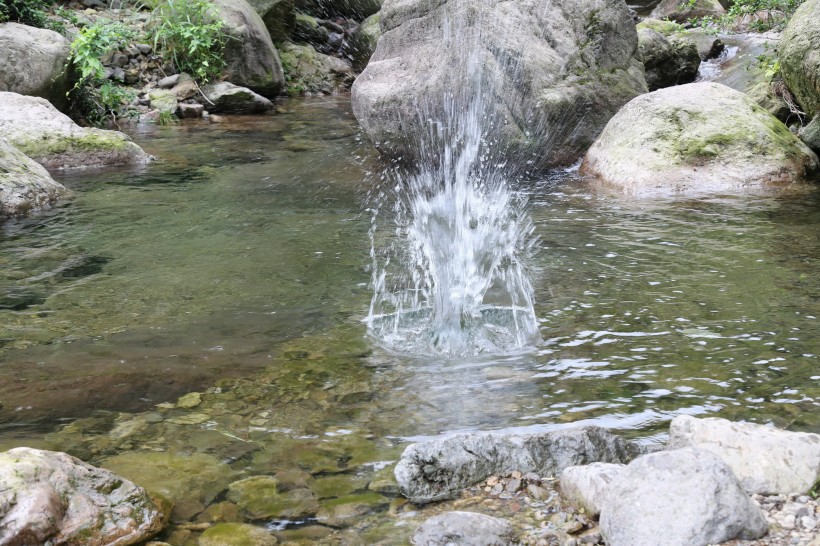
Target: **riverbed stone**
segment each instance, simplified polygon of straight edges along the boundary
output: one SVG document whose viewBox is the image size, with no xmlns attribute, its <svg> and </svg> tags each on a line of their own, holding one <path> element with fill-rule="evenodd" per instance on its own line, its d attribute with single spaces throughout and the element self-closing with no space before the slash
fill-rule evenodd
<svg viewBox="0 0 820 546">
<path fill-rule="evenodd" d="M 730 468 L 713 453 L 703 449 L 685 448 L 645 455 L 632 462 L 611 482 L 601 508 L 600 523 L 602 534 L 608 546 L 655 546 L 661 542 L 666 546 L 687 546 L 716 544 L 735 539 L 757 539 L 769 530 L 764 514 L 743 489 Z"/>
<path fill-rule="evenodd" d="M 741 192 L 772 192 L 792 189 L 804 183 L 818 168 L 818 157 L 788 130 L 783 124 L 746 95 L 720 84 L 702 82 L 664 89 L 638 97 L 625 106 L 607 125 L 602 134 L 588 152 L 581 166 L 582 173 L 594 176 L 605 184 L 619 189 L 625 193 L 640 197 L 701 194 L 720 191 Z"/>
<path fill-rule="evenodd" d="M 726 13 L 725 9 L 718 0 L 662 0 L 658 6 L 651 12 L 651 17 L 655 19 L 668 19 L 680 23 L 687 22 L 697 18 L 708 17 L 720 17 Z"/>
<path fill-rule="evenodd" d="M 260 114 L 273 109 L 273 102 L 247 88 L 235 85 L 228 82 L 219 82 L 214 84 L 209 84 L 203 87 L 202 91 L 207 100 L 208 111 L 212 113 L 237 114 Z"/>
<path fill-rule="evenodd" d="M 144 163 L 150 160 L 149 156 L 122 132 L 80 127 L 59 111 L 45 99 L 8 92 L 0 92 L 0 134 L 22 152 L 48 169 L 55 169 Z"/>
<path fill-rule="evenodd" d="M 567 467 L 595 462 L 626 463 L 644 452 L 644 448 L 598 427 L 590 426 L 526 435 L 487 433 L 458 434 L 445 438 L 411 445 L 406 448 L 394 471 L 402 494 L 413 502 L 424 503 L 452 497 L 462 490 L 495 475 L 508 475 L 515 471 L 534 472 L 542 476 L 555 476 Z"/>
<path fill-rule="evenodd" d="M 431 2 L 424 0 L 386 0 L 380 13 L 381 36 L 369 63 L 352 87 L 353 111 L 368 138 L 384 155 L 410 163 L 420 161 L 419 138 L 431 138 L 430 123 L 441 122 L 443 127 L 457 124 L 445 111 L 454 100 L 463 112 L 476 105 L 488 139 L 506 160 L 530 165 L 535 169 L 573 163 L 584 152 L 613 114 L 627 101 L 646 90 L 641 63 L 636 59 L 637 33 L 625 3 L 602 0 L 555 0 L 546 5 L 540 1 L 496 2 L 492 0 L 451 0 Z"/>
<path fill-rule="evenodd" d="M 228 499 L 236 504 L 245 516 L 252 520 L 273 519 L 298 519 L 315 515 L 319 508 L 319 502 L 311 491 L 305 488 L 295 489 L 284 492 L 279 491 L 278 482 L 273 476 L 254 476 L 233 483 L 229 485 Z"/>
<path fill-rule="evenodd" d="M 710 451 L 724 461 L 732 470 L 747 493 L 774 494 L 806 494 L 820 479 L 820 434 L 787 431 L 751 423 L 737 423 L 717 418 L 700 419 L 685 415 L 676 417 L 670 424 L 669 449 L 693 447 Z"/>
<path fill-rule="evenodd" d="M 277 539 L 264 528 L 248 524 L 240 523 L 220 523 L 209 528 L 199 537 L 198 546 L 273 546 L 277 544 Z"/>
<path fill-rule="evenodd" d="M 560 476 L 560 485 L 561 495 L 569 502 L 584 509 L 586 514 L 592 517 L 600 514 L 603 499 L 610 484 L 620 473 L 626 467 L 622 464 L 600 463 L 593 463 L 588 465 L 572 466 L 563 470 Z"/>
<path fill-rule="evenodd" d="M 132 480 L 152 493 L 156 492 L 170 500 L 173 504 L 172 521 L 185 521 L 200 512 L 222 492 L 234 478 L 234 473 L 228 465 L 209 455 L 203 454 L 179 454 L 168 452 L 127 452 L 103 460 L 102 466 Z"/>
<path fill-rule="evenodd" d="M 795 12 L 783 33 L 778 50 L 782 75 L 786 83 L 805 112 L 812 117 L 820 114 L 820 0 L 807 0 Z"/>
<path fill-rule="evenodd" d="M 816 116 L 812 121 L 800 130 L 799 137 L 804 143 L 816 153 L 820 154 L 820 116 Z"/>
<path fill-rule="evenodd" d="M 61 110 L 65 110 L 68 104 L 66 94 L 72 88 L 71 68 L 67 66 L 70 55 L 70 43 L 65 37 L 54 31 L 10 22 L 0 24 L 0 90 L 45 98 Z"/>
<path fill-rule="evenodd" d="M 281 47 L 281 59 L 285 75 L 288 95 L 297 96 L 304 94 L 328 94 L 346 89 L 353 83 L 354 75 L 350 62 L 317 52 L 311 45 L 299 45 L 288 42 Z"/>
<path fill-rule="evenodd" d="M 360 521 L 361 517 L 376 511 L 384 510 L 389 504 L 388 499 L 376 493 L 362 493 L 324 501 L 321 508 L 316 515 L 316 520 L 320 523 L 331 527 L 344 528 L 354 525 Z"/>
<path fill-rule="evenodd" d="M 68 193 L 64 186 L 53 180 L 45 168 L 21 152 L 17 148 L 0 138 L 0 219 L 8 217 L 24 216 L 30 213 L 49 208 L 62 196 Z"/>
<path fill-rule="evenodd" d="M 695 44 L 683 38 L 675 36 L 668 38 L 659 32 L 648 28 L 639 29 L 639 53 L 645 68 L 645 75 L 648 89 L 652 91 L 662 88 L 693 82 L 697 77 L 701 59 Z"/>
<path fill-rule="evenodd" d="M 230 37 L 226 42 L 224 57 L 226 64 L 224 73 L 225 79 L 236 85 L 246 87 L 266 98 L 275 98 L 283 88 L 284 80 L 280 60 L 267 29 L 260 16 L 246 0 L 214 0 L 226 32 Z"/>
<path fill-rule="evenodd" d="M 9 545 L 56 544 L 95 546 L 111 545 L 124 546 L 144 541 L 161 530 L 165 519 L 144 489 L 109 471 L 94 467 L 64 453 L 24 448 L 17 448 L 0 454 L 0 543 Z"/>
<path fill-rule="evenodd" d="M 460 511 L 452 511 L 429 518 L 416 528 L 411 542 L 416 546 L 505 546 L 516 543 L 516 534 L 511 524 L 503 519 L 483 514 Z"/>
<path fill-rule="evenodd" d="M 156 109 L 162 112 L 173 114 L 177 111 L 179 104 L 175 94 L 172 90 L 164 89 L 154 89 L 147 94 L 151 102 L 151 108 Z"/>
<path fill-rule="evenodd" d="M 640 40 L 640 33 L 642 29 L 650 29 L 658 32 L 668 38 L 677 38 L 694 44 L 702 61 L 715 58 L 719 56 L 725 48 L 725 45 L 720 37 L 701 29 L 688 29 L 682 25 L 669 20 L 661 20 L 650 18 L 644 18 L 637 26 Z"/>
</svg>

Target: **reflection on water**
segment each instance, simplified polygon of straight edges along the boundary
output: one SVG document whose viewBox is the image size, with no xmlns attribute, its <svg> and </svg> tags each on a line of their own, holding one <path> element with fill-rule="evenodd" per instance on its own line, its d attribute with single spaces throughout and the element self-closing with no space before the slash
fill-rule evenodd
<svg viewBox="0 0 820 546">
<path fill-rule="evenodd" d="M 795 430 L 820 432 L 819 333 L 820 199 L 720 198 L 641 203 L 591 191 L 571 173 L 559 173 L 527 188 L 530 218 L 541 247 L 534 260 L 532 281 L 542 342 L 513 354 L 456 358 L 397 354 L 372 345 L 363 323 L 370 301 L 370 216 L 363 211 L 373 159 L 356 138 L 345 97 L 286 103 L 291 112 L 209 128 L 169 127 L 136 138 L 163 160 L 141 172 L 80 173 L 64 178 L 76 195 L 56 210 L 32 220 L 8 222 L 0 226 L 0 413 L 2 446 L 33 445 L 60 449 L 128 471 L 129 457 L 159 453 L 193 455 L 228 466 L 241 477 L 258 474 L 290 476 L 328 511 L 343 502 L 359 503 L 348 532 L 322 527 L 311 531 L 398 542 L 412 526 L 399 527 L 378 484 L 407 441 L 462 430 L 540 430 L 582 423 L 601 424 L 650 442 L 660 441 L 670 418 L 683 413 L 772 423 Z M 210 501 L 184 499 L 184 519 L 194 519 Z M 174 405 L 177 395 L 199 390 L 202 400 L 192 407 Z"/>
</svg>

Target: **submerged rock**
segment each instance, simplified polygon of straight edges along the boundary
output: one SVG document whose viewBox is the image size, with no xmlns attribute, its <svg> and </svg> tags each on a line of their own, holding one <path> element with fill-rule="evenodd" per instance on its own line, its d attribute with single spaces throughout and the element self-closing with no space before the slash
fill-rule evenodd
<svg viewBox="0 0 820 546">
<path fill-rule="evenodd" d="M 567 467 L 560 475 L 560 482 L 561 494 L 567 501 L 584 509 L 586 514 L 593 517 L 600 513 L 605 495 L 610 484 L 620 473 L 625 465 L 605 463 L 593 463 L 589 465 Z"/>
<path fill-rule="evenodd" d="M 581 155 L 620 106 L 646 90 L 641 63 L 636 59 L 637 33 L 625 3 L 602 0 L 557 0 L 546 4 L 533 0 L 510 2 L 455 0 L 428 2 L 424 0 L 387 0 L 380 13 L 381 38 L 369 63 L 352 87 L 353 111 L 367 136 L 383 154 L 410 162 L 419 159 L 418 139 L 435 138 L 435 130 L 448 136 L 456 122 L 446 110 L 467 111 L 471 107 L 479 108 L 490 141 L 508 160 L 538 168 L 572 163 Z"/>
<path fill-rule="evenodd" d="M 655 19 L 667 19 L 680 23 L 703 17 L 718 17 L 726 13 L 723 5 L 717 0 L 662 0 L 658 6 L 651 12 L 651 17 Z"/>
<path fill-rule="evenodd" d="M 199 546 L 272 546 L 276 545 L 278 541 L 274 536 L 263 528 L 252 525 L 241 523 L 220 523 L 206 530 L 200 537 L 198 541 Z"/>
<path fill-rule="evenodd" d="M 80 127 L 44 99 L 7 92 L 0 92 L 0 134 L 25 154 L 47 168 L 53 169 L 87 167 L 122 164 L 143 163 L 149 161 L 150 157 L 126 135 L 120 132 Z"/>
<path fill-rule="evenodd" d="M 283 519 L 296 520 L 315 515 L 319 508 L 319 503 L 312 492 L 305 488 L 297 488 L 280 493 L 278 482 L 273 476 L 254 476 L 230 484 L 228 496 L 250 520 L 274 519 Z"/>
<path fill-rule="evenodd" d="M 402 494 L 413 502 L 424 503 L 451 497 L 462 490 L 494 475 L 506 475 L 514 471 L 531 472 L 544 476 L 557 474 L 567 467 L 595 462 L 626 463 L 644 452 L 643 448 L 595 426 L 568 429 L 529 435 L 515 435 L 488 433 L 459 434 L 439 440 L 409 445 L 396 466 L 395 473 Z"/>
<path fill-rule="evenodd" d="M 784 32 L 778 49 L 781 69 L 784 80 L 806 113 L 810 116 L 820 115 L 820 0 L 808 0 L 798 8 L 792 17 Z"/>
<path fill-rule="evenodd" d="M 640 57 L 644 65 L 648 89 L 652 91 L 662 88 L 693 82 L 697 77 L 701 59 L 696 46 L 693 42 L 674 36 L 668 39 L 662 34 L 649 28 L 639 29 L 639 47 Z"/>
<path fill-rule="evenodd" d="M 583 173 L 596 176 L 604 182 L 635 196 L 679 195 L 726 191 L 770 191 L 805 182 L 808 176 L 818 168 L 818 157 L 793 135 L 785 126 L 746 95 L 719 84 L 709 83 L 695 83 L 661 90 L 636 98 L 624 107 L 609 123 L 600 137 L 588 152 L 581 167 Z"/>
<path fill-rule="evenodd" d="M 421 524 L 416 530 L 412 538 L 412 543 L 416 546 L 504 546 L 516 543 L 516 537 L 513 527 L 505 520 L 487 515 L 471 512 L 453 511 L 432 517 Z"/>
<path fill-rule="evenodd" d="M 701 449 L 687 448 L 644 455 L 631 463 L 611 482 L 602 506 L 600 521 L 602 534 L 608 546 L 655 546 L 661 542 L 666 546 L 686 546 L 716 544 L 734 539 L 755 539 L 764 535 L 768 528 L 764 515 L 742 488 L 730 468 L 711 452 Z"/>
<path fill-rule="evenodd" d="M 244 0 L 214 0 L 225 30 L 229 37 L 226 43 L 224 54 L 226 65 L 225 78 L 237 85 L 246 87 L 267 98 L 275 98 L 283 88 L 284 78 L 279 57 L 266 27 L 258 13 Z"/>
<path fill-rule="evenodd" d="M 710 451 L 716 455 L 730 467 L 747 493 L 776 494 L 806 494 L 820 479 L 820 435 L 786 431 L 750 423 L 735 423 L 719 418 L 698 419 L 690 416 L 678 416 L 672 422 L 670 428 L 669 449 L 693 447 Z"/>
<path fill-rule="evenodd" d="M 0 219 L 7 217 L 22 216 L 32 212 L 49 208 L 67 191 L 62 185 L 53 180 L 45 168 L 28 157 L 6 141 L 0 138 Z"/>
<path fill-rule="evenodd" d="M 142 488 L 106 470 L 94 467 L 64 453 L 45 451 L 27 448 L 17 448 L 0 454 L 0 545 L 59 544 L 78 546 L 124 546 L 141 542 L 160 531 L 164 523 L 163 516 Z"/>
<path fill-rule="evenodd" d="M 0 24 L 0 49 L 3 53 L 0 57 L 0 90 L 27 95 L 42 97 L 61 109 L 65 109 L 67 102 L 66 95 L 72 85 L 70 76 L 71 70 L 67 65 L 70 54 L 70 43 L 65 37 L 54 31 L 10 22 Z"/>
<path fill-rule="evenodd" d="M 201 89 L 207 101 L 208 111 L 214 113 L 237 114 L 256 114 L 263 113 L 272 109 L 274 105 L 271 101 L 249 89 L 226 82 L 221 82 L 214 84 L 209 84 Z"/>
</svg>

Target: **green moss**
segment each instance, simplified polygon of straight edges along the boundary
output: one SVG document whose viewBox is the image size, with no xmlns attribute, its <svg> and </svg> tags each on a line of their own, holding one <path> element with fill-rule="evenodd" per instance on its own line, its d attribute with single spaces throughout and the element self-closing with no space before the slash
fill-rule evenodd
<svg viewBox="0 0 820 546">
<path fill-rule="evenodd" d="M 246 524 L 238 523 L 220 523 L 206 530 L 199 539 L 200 546 L 270 546 L 276 544 L 276 539 L 262 528 Z"/>
<path fill-rule="evenodd" d="M 115 132 L 90 129 L 79 136 L 53 136 L 49 138 L 20 141 L 14 141 L 18 148 L 24 153 L 32 157 L 44 157 L 71 152 L 100 152 L 123 151 L 130 142 L 125 136 Z"/>
<path fill-rule="evenodd" d="M 678 33 L 682 32 L 686 29 L 681 25 L 669 20 L 662 20 L 646 18 L 637 25 L 637 30 L 646 29 L 651 29 L 665 36 L 669 36 Z"/>
</svg>

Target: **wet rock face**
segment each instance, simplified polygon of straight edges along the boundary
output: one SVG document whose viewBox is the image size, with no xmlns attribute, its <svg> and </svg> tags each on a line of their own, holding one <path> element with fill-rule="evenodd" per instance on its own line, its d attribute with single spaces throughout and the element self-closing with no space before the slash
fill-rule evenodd
<svg viewBox="0 0 820 546">
<path fill-rule="evenodd" d="M 15 23 L 2 23 L 0 27 L 0 49 L 3 53 L 0 57 L 0 91 L 6 91 L 45 98 L 61 109 L 67 106 L 66 94 L 71 86 L 69 71 L 66 66 L 70 53 L 70 42 L 59 33 L 49 30 L 36 28 Z"/>
<path fill-rule="evenodd" d="M 123 133 L 98 129 L 82 128 L 44 99 L 0 91 L 0 133 L 12 144 L 25 154 L 47 168 L 54 169 L 141 163 L 149 161 L 150 157 Z"/>
<path fill-rule="evenodd" d="M 100 546 L 105 545 L 124 546 L 141 542 L 158 532 L 164 524 L 163 516 L 143 489 L 106 470 L 93 467 L 63 453 L 23 448 L 17 448 L 0 454 L 0 544 L 7 545 L 52 543 L 76 546 Z"/>
<path fill-rule="evenodd" d="M 483 546 L 504 546 L 515 542 L 516 536 L 512 526 L 505 520 L 486 515 L 471 512 L 453 511 L 430 518 L 421 524 L 416 530 L 412 539 L 413 544 L 419 546 L 439 546 L 460 545 Z"/>
<path fill-rule="evenodd" d="M 779 49 L 781 68 L 784 80 L 806 113 L 812 116 L 820 115 L 820 0 L 807 0 L 794 14 L 783 34 Z"/>
<path fill-rule="evenodd" d="M 793 135 L 785 126 L 746 95 L 716 83 L 694 83 L 657 91 L 638 97 L 625 106 L 607 125 L 600 137 L 588 152 L 581 167 L 583 173 L 595 176 L 601 181 L 628 194 L 641 197 L 702 194 L 719 191 L 742 192 L 770 192 L 796 190 L 818 167 L 818 157 Z"/>
<path fill-rule="evenodd" d="M 820 479 L 820 434 L 791 432 L 749 423 L 735 423 L 722 419 L 715 418 L 697 419 L 690 416 L 678 416 L 672 422 L 670 428 L 669 449 L 692 447 L 708 450 L 715 454 L 731 468 L 745 490 L 749 493 L 772 494 L 806 494 Z"/>
<path fill-rule="evenodd" d="M 369 63 L 352 87 L 353 110 L 369 139 L 387 156 L 412 161 L 418 159 L 418 139 L 429 135 L 431 120 L 451 123 L 445 113 L 447 101 L 454 99 L 460 108 L 478 99 L 488 118 L 488 138 L 512 161 L 538 168 L 574 162 L 591 143 L 611 116 L 627 101 L 646 90 L 641 64 L 636 60 L 637 34 L 625 3 L 602 0 L 562 0 L 546 3 L 529 0 L 497 3 L 489 0 L 451 0 L 431 2 L 424 0 L 387 0 L 380 13 L 381 38 Z"/>
<path fill-rule="evenodd" d="M 669 546 L 683 546 L 715 544 L 738 538 L 743 539 L 757 539 L 767 532 L 768 526 L 763 513 L 742 488 L 729 467 L 709 451 L 692 448 L 654 453 L 638 458 L 626 467 L 611 483 L 605 496 L 600 519 L 602 534 L 608 546 L 654 546 L 661 542 Z"/>
<path fill-rule="evenodd" d="M 639 49 L 640 57 L 644 65 L 648 89 L 652 91 L 663 88 L 693 82 L 697 77 L 701 59 L 697 47 L 694 43 L 683 38 L 674 37 L 668 38 L 654 30 L 646 28 L 639 30 Z"/>
<path fill-rule="evenodd" d="M 493 475 L 506 474 L 514 471 L 533 472 L 544 476 L 557 474 L 567 467 L 596 462 L 627 463 L 644 451 L 641 447 L 597 427 L 584 427 L 530 435 L 518 436 L 499 434 L 461 434 L 438 440 L 410 445 L 404 452 L 394 471 L 401 493 L 413 502 L 424 503 L 451 497 L 460 491 Z"/>
<path fill-rule="evenodd" d="M 48 208 L 61 196 L 67 193 L 66 189 L 54 180 L 43 167 L 28 157 L 4 140 L 0 138 L 0 220 L 6 217 L 23 216 L 31 212 Z M 0 296 L 0 308 L 18 308 L 12 303 L 6 303 Z"/>
</svg>

